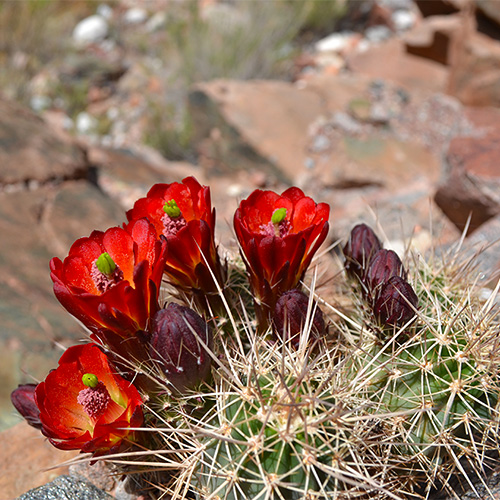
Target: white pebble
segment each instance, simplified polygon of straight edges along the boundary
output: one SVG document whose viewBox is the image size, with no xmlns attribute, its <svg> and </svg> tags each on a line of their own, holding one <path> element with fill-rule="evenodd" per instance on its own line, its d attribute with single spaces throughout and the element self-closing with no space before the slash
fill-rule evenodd
<svg viewBox="0 0 500 500">
<path fill-rule="evenodd" d="M 108 23 L 101 15 L 92 15 L 79 22 L 74 28 L 72 36 L 74 41 L 79 45 L 85 45 L 101 41 L 108 35 Z"/>
<path fill-rule="evenodd" d="M 148 17 L 147 11 L 139 7 L 134 7 L 127 10 L 124 14 L 123 18 L 124 22 L 131 25 L 134 24 L 140 24 L 145 22 Z"/>
</svg>

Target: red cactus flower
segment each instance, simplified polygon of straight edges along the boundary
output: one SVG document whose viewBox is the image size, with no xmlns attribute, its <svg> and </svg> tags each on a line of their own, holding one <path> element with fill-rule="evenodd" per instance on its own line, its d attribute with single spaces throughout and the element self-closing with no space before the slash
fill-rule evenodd
<svg viewBox="0 0 500 500">
<path fill-rule="evenodd" d="M 131 428 L 141 426 L 143 421 L 142 400 L 136 388 L 130 383 L 117 374 L 102 351 L 94 343 L 70 347 L 60 358 L 58 368 L 50 372 L 46 379 L 37 386 L 35 392 L 35 401 L 40 411 L 40 418 L 43 433 L 55 447 L 66 450 L 79 449 L 83 452 L 91 452 L 97 455 L 117 452 L 125 440 L 133 442 L 135 435 Z"/>
<path fill-rule="evenodd" d="M 234 216 L 234 226 L 239 243 L 245 259 L 250 278 L 250 282 L 255 299 L 258 319 L 261 329 L 266 328 L 271 314 L 278 298 L 282 293 L 297 287 L 318 248 L 326 238 L 328 230 L 329 205 L 325 203 L 316 204 L 310 197 L 306 197 L 299 188 L 293 187 L 288 189 L 280 195 L 271 191 L 255 190 L 247 199 L 242 201 Z"/>
<path fill-rule="evenodd" d="M 51 277 L 54 283 L 54 293 L 63 306 L 93 332 L 111 331 L 125 338 L 131 337 L 139 331 L 145 329 L 151 316 L 159 309 L 158 296 L 166 254 L 166 241 L 158 238 L 154 227 L 145 218 L 130 223 L 126 231 L 119 227 L 110 228 L 106 232 L 94 231 L 90 236 L 77 240 L 72 246 L 68 256 L 63 262 L 56 257 L 50 261 Z"/>
<path fill-rule="evenodd" d="M 206 292 L 215 292 L 217 289 L 212 274 L 221 286 L 223 282 L 223 275 L 214 239 L 215 221 L 215 209 L 211 208 L 210 187 L 200 185 L 194 177 L 186 177 L 181 183 L 157 184 L 152 187 L 145 198 L 138 199 L 133 208 L 127 212 L 127 217 L 130 223 L 139 218 L 146 217 L 155 227 L 158 235 L 162 235 L 166 237 L 168 244 L 168 255 L 165 267 L 165 272 L 173 283 L 182 289 L 189 291 L 194 288 Z"/>
</svg>

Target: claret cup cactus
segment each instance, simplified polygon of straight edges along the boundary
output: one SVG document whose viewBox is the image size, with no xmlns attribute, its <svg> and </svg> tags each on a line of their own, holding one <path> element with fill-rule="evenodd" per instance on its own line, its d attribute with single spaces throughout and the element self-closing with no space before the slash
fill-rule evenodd
<svg viewBox="0 0 500 500">
<path fill-rule="evenodd" d="M 404 259 L 384 247 L 375 232 L 363 223 L 346 236 L 336 278 L 323 284 L 312 259 L 327 236 L 329 209 L 293 187 L 281 194 L 256 190 L 239 206 L 234 219 L 239 249 L 228 250 L 223 260 L 214 241 L 215 216 L 208 188 L 189 178 L 179 183 L 157 186 L 128 213 L 125 226 L 79 240 L 70 251 L 73 267 L 54 259 L 51 272 L 56 293 L 63 306 L 89 328 L 89 343 L 62 358 L 65 376 L 50 375 L 38 387 L 22 386 L 12 394 L 13 403 L 31 424 L 41 428 L 54 444 L 87 452 L 92 460 L 114 461 L 154 498 L 210 500 L 380 498 L 426 497 L 442 488 L 451 493 L 456 483 L 473 486 L 472 477 L 483 479 L 495 464 L 498 441 L 500 374 L 499 324 L 495 289 L 486 300 L 475 284 L 473 260 L 461 261 L 457 251 L 426 260 L 408 251 Z M 99 370 L 79 356 L 92 351 L 107 371 Z M 74 438 L 76 428 L 66 408 L 71 408 L 86 428 Z M 116 381 L 120 390 L 101 389 L 108 379 Z M 101 396 L 98 411 L 87 400 Z M 66 387 L 63 399 L 58 386 Z"/>
</svg>

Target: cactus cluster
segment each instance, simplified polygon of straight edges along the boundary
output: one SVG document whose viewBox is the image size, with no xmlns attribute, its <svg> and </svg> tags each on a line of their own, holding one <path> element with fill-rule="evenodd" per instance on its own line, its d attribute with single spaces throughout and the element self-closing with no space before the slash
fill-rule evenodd
<svg viewBox="0 0 500 500">
<path fill-rule="evenodd" d="M 452 489 L 452 477 L 472 485 L 471 476 L 485 477 L 498 447 L 500 376 L 499 322 L 495 290 L 484 300 L 474 280 L 473 260 L 461 261 L 456 251 L 425 259 L 408 251 L 403 260 L 392 250 L 385 249 L 374 231 L 364 224 L 356 226 L 346 240 L 335 281 L 322 284 L 317 268 L 307 271 L 315 253 L 327 236 L 329 208 L 292 188 L 279 195 L 270 191 L 256 191 L 241 203 L 234 220 L 241 254 L 228 252 L 222 260 L 213 238 L 215 213 L 211 208 L 209 190 L 190 178 L 182 183 L 156 186 L 127 214 L 129 224 L 76 242 L 64 264 L 56 258 L 52 264 L 54 289 L 61 303 L 90 329 L 92 344 L 68 349 L 55 372 L 36 387 L 24 386 L 13 393 L 13 403 L 31 424 L 41 428 L 56 446 L 90 452 L 95 461 L 101 454 L 139 476 L 152 494 L 160 498 L 210 500 L 304 500 L 366 497 L 387 498 L 426 497 L 439 488 Z M 86 435 L 61 418 L 54 427 L 52 416 L 68 411 L 86 424 Z M 50 392 L 56 383 L 70 389 L 73 396 L 61 400 Z M 79 351 L 85 351 L 88 361 L 82 363 Z"/>
<path fill-rule="evenodd" d="M 379 248 L 369 258 L 359 261 L 358 273 L 351 273 L 353 257 L 348 243 L 344 248 L 346 276 L 337 278 L 335 293 L 341 298 L 342 306 L 321 299 L 326 287 L 316 286 L 305 303 L 292 292 L 276 303 L 276 316 L 281 309 L 280 302 L 300 303 L 300 334 L 289 315 L 290 335 L 261 335 L 252 324 L 252 303 L 229 312 L 231 319 L 216 330 L 217 362 L 210 385 L 198 394 L 190 394 L 174 412 L 168 429 L 158 431 L 166 441 L 179 433 L 179 471 L 165 487 L 174 495 L 188 492 L 198 499 L 324 499 L 362 497 L 392 498 L 425 497 L 439 488 L 451 488 L 449 480 L 458 476 L 466 486 L 476 474 L 483 478 L 494 462 L 492 456 L 498 445 L 498 399 L 500 387 L 499 327 L 494 292 L 488 300 L 482 299 L 473 281 L 473 266 L 460 260 L 454 252 L 427 261 L 409 253 L 404 265 L 395 253 Z M 329 327 L 318 327 L 318 311 L 321 306 Z M 188 456 L 181 445 L 189 434 L 193 451 Z"/>
</svg>

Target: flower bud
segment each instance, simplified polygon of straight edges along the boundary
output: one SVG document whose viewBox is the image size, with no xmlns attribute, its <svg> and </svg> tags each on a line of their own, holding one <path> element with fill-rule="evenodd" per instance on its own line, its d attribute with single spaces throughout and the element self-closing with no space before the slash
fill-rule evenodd
<svg viewBox="0 0 500 500">
<path fill-rule="evenodd" d="M 364 282 L 373 298 L 377 293 L 377 289 L 387 282 L 394 276 L 398 276 L 406 280 L 406 272 L 398 255 L 392 250 L 380 249 L 373 257 L 364 277 Z"/>
<path fill-rule="evenodd" d="M 211 358 L 206 348 L 211 350 L 213 345 L 213 334 L 208 324 L 195 312 L 190 308 L 174 303 L 170 303 L 167 308 L 158 311 L 153 318 L 150 351 L 151 358 L 160 364 L 168 380 L 178 392 L 182 392 L 193 387 L 210 375 Z"/>
<path fill-rule="evenodd" d="M 11 402 L 18 412 L 24 417 L 28 424 L 40 430 L 42 426 L 39 416 L 41 412 L 35 402 L 34 395 L 35 394 L 36 384 L 24 384 L 26 385 L 21 385 L 11 393 Z"/>
<path fill-rule="evenodd" d="M 373 312 L 381 324 L 388 325 L 401 326 L 413 318 L 418 304 L 418 299 L 411 285 L 405 280 L 399 276 L 393 276 L 381 287 L 374 302 Z"/>
<path fill-rule="evenodd" d="M 348 275 L 352 277 L 356 276 L 361 279 L 369 265 L 373 257 L 382 247 L 381 243 L 372 229 L 365 224 L 358 224 L 352 230 L 349 238 L 343 249 L 345 260 L 344 266 Z"/>
<path fill-rule="evenodd" d="M 309 298 L 301 291 L 294 289 L 281 295 L 276 304 L 273 322 L 276 335 L 286 341 L 290 340 L 293 346 L 297 348 L 300 342 L 300 336 L 303 331 L 307 320 L 309 320 L 308 315 Z M 313 315 L 310 335 L 316 338 L 325 333 L 326 329 L 321 309 L 317 306 L 315 301 L 313 301 L 311 310 Z"/>
</svg>

